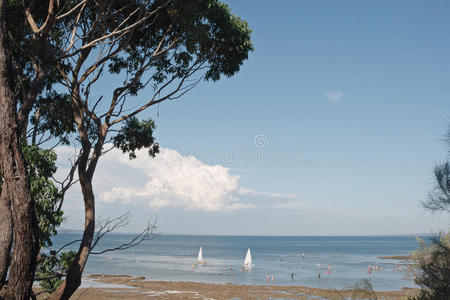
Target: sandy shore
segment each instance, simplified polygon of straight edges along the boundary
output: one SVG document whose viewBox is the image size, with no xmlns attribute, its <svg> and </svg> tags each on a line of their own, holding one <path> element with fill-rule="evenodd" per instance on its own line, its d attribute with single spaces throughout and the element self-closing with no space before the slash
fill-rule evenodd
<svg viewBox="0 0 450 300">
<path fill-rule="evenodd" d="M 298 286 L 257 286 L 226 284 L 214 284 L 191 282 L 146 281 L 144 277 L 135 277 L 123 275 L 93 275 L 88 277 L 88 282 L 92 283 L 92 287 L 89 287 L 89 283 L 77 290 L 72 299 L 175 299 L 319 299 L 323 297 L 329 299 L 343 299 L 346 297 L 352 297 L 355 299 L 370 299 L 370 293 L 353 290 L 331 290 Z M 382 292 L 376 292 L 377 299 L 407 299 L 408 296 L 417 293 L 417 289 L 403 289 L 402 291 Z M 45 295 L 40 295 L 39 299 L 44 299 Z"/>
<path fill-rule="evenodd" d="M 377 256 L 377 258 L 381 259 L 398 260 L 403 260 L 407 261 L 412 259 L 412 255 L 396 255 L 394 256 Z"/>
</svg>

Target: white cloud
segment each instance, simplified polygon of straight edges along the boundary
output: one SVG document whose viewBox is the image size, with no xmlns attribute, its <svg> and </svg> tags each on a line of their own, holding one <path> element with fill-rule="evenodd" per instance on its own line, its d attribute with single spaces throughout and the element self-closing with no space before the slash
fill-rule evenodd
<svg viewBox="0 0 450 300">
<path fill-rule="evenodd" d="M 325 96 L 325 97 L 334 103 L 338 103 L 344 97 L 344 93 L 341 91 L 329 91 L 323 95 Z"/>
<path fill-rule="evenodd" d="M 239 186 L 239 176 L 231 174 L 231 169 L 218 165 L 207 165 L 192 156 L 184 156 L 175 150 L 165 148 L 161 148 L 159 154 L 154 158 L 149 158 L 145 150 L 137 153 L 137 159 L 129 160 L 127 155 L 123 155 L 119 150 L 112 150 L 100 159 L 100 164 L 94 179 L 99 195 L 98 199 L 103 202 L 112 203 L 134 204 L 138 205 L 143 204 L 152 208 L 173 207 L 206 211 L 225 211 L 256 208 L 275 200 L 298 199 L 298 195 L 259 192 Z"/>
<path fill-rule="evenodd" d="M 239 176 L 232 174 L 230 169 L 220 165 L 209 165 L 204 163 L 192 156 L 184 156 L 175 150 L 165 148 L 161 148 L 159 154 L 154 158 L 150 158 L 145 150 L 136 152 L 137 158 L 130 161 L 127 155 L 116 149 L 110 151 L 100 158 L 94 178 L 94 189 L 98 200 L 105 203 L 114 203 L 122 205 L 146 206 L 155 209 L 166 207 L 172 207 L 205 211 L 228 211 L 261 208 L 281 208 L 292 201 L 299 201 L 299 195 L 263 192 L 257 191 L 243 187 L 239 183 Z M 66 176 L 69 166 L 67 159 L 73 160 L 73 156 L 76 152 L 74 148 L 64 146 L 55 148 L 58 155 L 59 168 L 56 177 L 60 179 Z M 69 198 L 74 198 L 73 204 L 82 208 L 81 195 L 77 183 L 69 192 Z"/>
</svg>

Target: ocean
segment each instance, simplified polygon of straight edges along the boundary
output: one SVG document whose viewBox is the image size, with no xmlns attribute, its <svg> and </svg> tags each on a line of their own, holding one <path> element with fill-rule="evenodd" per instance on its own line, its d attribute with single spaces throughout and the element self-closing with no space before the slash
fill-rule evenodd
<svg viewBox="0 0 450 300">
<path fill-rule="evenodd" d="M 411 274 L 405 270 L 405 266 L 397 266 L 398 260 L 376 258 L 380 256 L 404 255 L 419 248 L 415 236 L 301 236 L 297 237 L 275 236 L 218 236 L 196 235 L 167 235 L 161 234 L 151 240 L 146 241 L 131 249 L 90 256 L 83 275 L 98 274 L 123 274 L 137 276 L 145 276 L 147 280 L 180 281 L 192 281 L 212 283 L 226 283 L 256 285 L 296 285 L 332 289 L 350 288 L 363 279 L 368 279 L 376 291 L 393 291 L 408 287 L 415 287 Z M 96 247 L 95 251 L 117 246 L 130 240 L 134 236 L 127 234 L 110 234 Z M 61 233 L 53 240 L 55 249 L 68 242 L 81 237 L 77 233 Z M 253 266 L 250 271 L 241 271 L 248 247 L 251 249 Z M 203 258 L 207 263 L 203 265 L 197 264 L 197 257 L 200 246 L 203 250 Z M 367 274 L 368 265 L 377 265 L 380 270 Z M 76 250 L 78 246 L 72 245 L 69 249 Z M 420 237 L 426 241 L 431 237 Z M 331 266 L 331 272 L 327 274 L 328 267 Z M 267 282 L 267 275 L 271 278 Z"/>
</svg>

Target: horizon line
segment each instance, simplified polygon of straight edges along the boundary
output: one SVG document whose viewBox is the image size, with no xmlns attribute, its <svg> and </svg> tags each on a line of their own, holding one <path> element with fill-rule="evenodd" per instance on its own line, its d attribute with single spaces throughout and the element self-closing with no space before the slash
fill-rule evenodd
<svg viewBox="0 0 450 300">
<path fill-rule="evenodd" d="M 167 233 L 162 232 L 158 232 L 154 235 L 184 236 L 224 236 L 247 237 L 360 237 L 393 236 L 434 236 L 440 232 L 434 233 L 388 233 L 366 234 L 234 234 L 212 233 L 175 233 L 171 232 Z M 66 228 L 58 230 L 58 233 L 67 233 L 71 232 L 76 233 L 83 233 L 83 229 L 69 229 Z M 130 231 L 128 232 L 122 231 L 124 232 L 112 232 L 109 234 L 138 234 L 141 232 L 134 232 Z"/>
</svg>

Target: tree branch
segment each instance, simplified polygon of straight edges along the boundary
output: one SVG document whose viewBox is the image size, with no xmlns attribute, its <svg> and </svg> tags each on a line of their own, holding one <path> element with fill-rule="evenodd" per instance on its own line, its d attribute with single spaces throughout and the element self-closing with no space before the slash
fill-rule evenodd
<svg viewBox="0 0 450 300">
<path fill-rule="evenodd" d="M 145 229 L 128 242 L 112 248 L 104 249 L 100 251 L 92 251 L 97 245 L 104 236 L 124 226 L 128 225 L 129 213 L 125 213 L 117 218 L 106 221 L 99 225 L 94 240 L 92 244 L 90 253 L 96 255 L 103 254 L 107 252 L 117 251 L 124 250 L 131 248 L 138 245 L 144 241 L 153 239 L 157 234 L 154 232 L 156 228 L 156 221 L 150 222 L 149 220 Z"/>
</svg>

